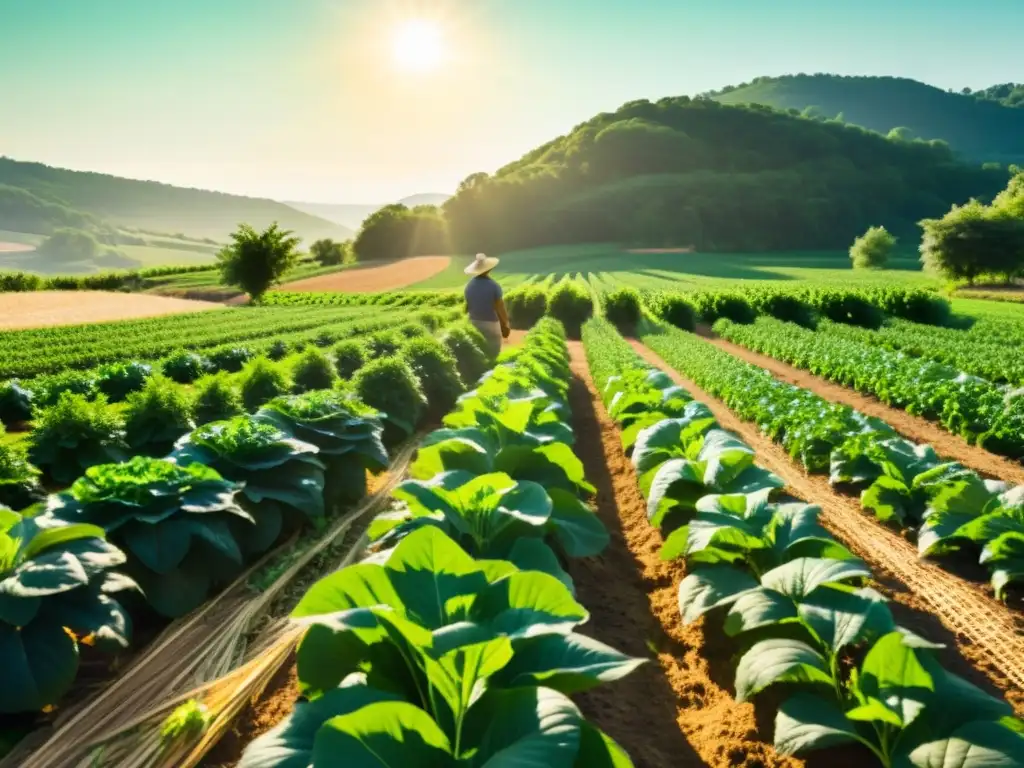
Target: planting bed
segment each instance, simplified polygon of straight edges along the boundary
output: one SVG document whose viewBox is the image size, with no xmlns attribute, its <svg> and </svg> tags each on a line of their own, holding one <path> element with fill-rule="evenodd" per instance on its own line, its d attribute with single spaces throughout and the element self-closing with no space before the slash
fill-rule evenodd
<svg viewBox="0 0 1024 768">
<path fill-rule="evenodd" d="M 64 291 L 39 291 L 35 292 L 0 294 L 0 329 L 25 329 L 85 323 L 92 323 L 212 310 L 220 308 L 216 303 L 137 294 L 91 291 L 70 292 Z"/>
</svg>

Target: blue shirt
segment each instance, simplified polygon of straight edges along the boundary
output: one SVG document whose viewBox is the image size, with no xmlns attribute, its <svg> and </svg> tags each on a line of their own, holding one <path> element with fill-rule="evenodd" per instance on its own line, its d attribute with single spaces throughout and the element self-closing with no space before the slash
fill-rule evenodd
<svg viewBox="0 0 1024 768">
<path fill-rule="evenodd" d="M 503 294 L 500 285 L 488 276 L 481 276 L 470 279 L 465 288 L 465 297 L 469 318 L 474 321 L 485 322 L 497 322 L 499 319 L 494 306 L 496 301 L 502 298 Z"/>
</svg>

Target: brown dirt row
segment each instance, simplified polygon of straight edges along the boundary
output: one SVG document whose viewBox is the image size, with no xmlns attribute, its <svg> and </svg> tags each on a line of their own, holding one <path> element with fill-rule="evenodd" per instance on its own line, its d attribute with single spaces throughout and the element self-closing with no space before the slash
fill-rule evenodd
<svg viewBox="0 0 1024 768">
<path fill-rule="evenodd" d="M 146 294 L 94 291 L 37 291 L 31 292 L 0 294 L 0 329 L 21 329 L 122 320 L 201 311 L 222 308 L 215 303 L 165 297 Z"/>
<path fill-rule="evenodd" d="M 639 767 L 658 768 L 697 766 L 759 768 L 802 765 L 802 761 L 781 757 L 765 742 L 770 735 L 760 731 L 754 705 L 737 703 L 727 688 L 726 671 L 732 669 L 730 645 L 706 634 L 703 622 L 682 626 L 677 601 L 678 586 L 685 573 L 682 562 L 664 562 L 659 558 L 662 536 L 646 519 L 646 505 L 638 489 L 636 474 L 622 449 L 617 425 L 609 418 L 591 380 L 580 342 L 569 342 L 574 376 L 570 393 L 577 452 L 592 483 L 597 487 L 596 511 L 611 533 L 610 545 L 600 557 L 573 561 L 568 568 L 576 584 L 578 599 L 592 614 L 582 631 L 626 653 L 652 660 L 627 677 L 577 697 L 585 716 L 619 742 Z"/>
<path fill-rule="evenodd" d="M 723 427 L 737 434 L 756 451 L 759 464 L 783 478 L 791 495 L 822 507 L 822 523 L 860 557 L 872 565 L 878 582 L 890 599 L 899 621 L 935 641 L 948 644 L 944 661 L 950 669 L 990 691 L 1004 694 L 1018 714 L 1024 714 L 1024 620 L 990 597 L 981 586 L 968 582 L 919 557 L 915 546 L 861 511 L 858 500 L 835 491 L 824 477 L 808 475 L 754 425 L 742 421 L 722 403 L 665 363 L 659 356 L 636 340 L 633 346 L 644 359 L 663 370 L 696 399 L 706 404 Z"/>
<path fill-rule="evenodd" d="M 929 443 L 941 457 L 957 461 L 976 472 L 1016 484 L 1024 484 L 1024 467 L 1018 462 L 995 455 L 977 446 L 970 445 L 962 438 L 946 431 L 939 425 L 909 414 L 902 410 L 888 406 L 872 397 L 864 395 L 788 364 L 715 336 L 708 327 L 700 326 L 697 333 L 710 343 L 745 361 L 767 370 L 778 379 L 813 392 L 824 399 L 848 405 L 866 415 L 882 419 L 905 437 L 918 443 Z"/>
<path fill-rule="evenodd" d="M 348 269 L 326 275 L 304 279 L 282 285 L 281 291 L 322 292 L 338 291 L 359 293 L 387 291 L 404 287 L 426 280 L 447 268 L 452 260 L 447 256 L 420 256 L 406 259 L 383 266 Z"/>
</svg>

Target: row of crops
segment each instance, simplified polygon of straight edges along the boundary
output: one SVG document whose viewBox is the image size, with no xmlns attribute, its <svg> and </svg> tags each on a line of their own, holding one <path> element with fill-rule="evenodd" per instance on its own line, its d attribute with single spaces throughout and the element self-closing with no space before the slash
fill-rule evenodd
<svg viewBox="0 0 1024 768">
<path fill-rule="evenodd" d="M 176 618 L 192 611 L 276 545 L 301 529 L 313 529 L 366 495 L 366 473 L 386 467 L 389 448 L 404 440 L 432 414 L 450 410 L 466 386 L 490 366 L 483 339 L 462 324 L 443 327 L 404 324 L 391 336 L 351 342 L 360 360 L 348 381 L 339 376 L 340 355 L 333 360 L 313 346 L 292 361 L 255 360 L 234 379 L 220 373 L 221 397 L 227 411 L 199 426 L 194 388 L 153 375 L 123 407 L 65 392 L 53 407 L 37 412 L 28 455 L 41 469 L 29 465 L 15 444 L 0 445 L 0 470 L 18 469 L 23 477 L 0 482 L 0 548 L 0 713 L 33 713 L 55 706 L 76 681 L 82 646 L 115 652 L 131 645 L 133 619 Z M 145 420 L 150 438 L 133 447 L 127 438 Z M 68 486 L 48 496 L 43 490 Z"/>
<path fill-rule="evenodd" d="M 761 318 L 748 326 L 726 320 L 715 323 L 714 332 L 726 339 L 873 396 L 885 403 L 905 410 L 914 415 L 937 421 L 947 430 L 998 454 L 1014 458 L 1024 457 L 1024 398 L 1010 396 L 1006 389 L 988 380 L 970 376 L 951 366 L 831 332 L 832 326 L 813 331 L 769 318 Z M 1013 357 L 1013 351 L 1003 349 L 1002 356 Z"/>
<path fill-rule="evenodd" d="M 745 420 L 756 423 L 763 432 L 777 442 L 811 474 L 828 474 L 832 484 L 860 492 L 861 506 L 883 522 L 915 531 L 922 556 L 941 556 L 957 551 L 974 552 L 991 573 L 992 583 L 1000 597 L 1009 584 L 1024 581 L 1024 487 L 1008 488 L 1005 483 L 986 479 L 955 462 L 942 460 L 929 445 L 917 445 L 901 437 L 888 425 L 841 404 L 829 402 L 807 390 L 779 381 L 762 369 L 743 361 L 689 334 L 661 327 L 647 329 L 642 340 L 668 363 L 725 404 Z"/>
<path fill-rule="evenodd" d="M 579 496 L 592 491 L 571 448 L 574 439 L 566 397 L 570 373 L 564 331 L 555 321 L 545 320 L 465 397 L 423 444 L 409 479 L 394 492 L 398 506 L 371 524 L 374 552 L 366 560 L 327 576 L 308 589 L 292 616 L 308 626 L 297 653 L 297 675 L 304 698 L 282 723 L 247 746 L 241 768 L 276 765 L 543 766 L 550 768 L 598 768 L 633 764 L 617 744 L 584 718 L 569 696 L 620 678 L 643 663 L 576 631 L 588 618 L 588 610 L 575 599 L 572 580 L 563 566 L 569 559 L 599 554 L 608 542 L 607 530 Z"/>
<path fill-rule="evenodd" d="M 776 693 L 775 746 L 781 754 L 799 754 L 842 745 L 861 745 L 885 767 L 1017 766 L 1024 749 L 1024 723 L 1014 717 L 1010 706 L 943 668 L 935 654 L 938 647 L 897 624 L 884 597 L 868 586 L 872 572 L 818 523 L 819 507 L 784 499 L 781 479 L 757 465 L 755 452 L 735 436 L 721 429 L 706 406 L 693 400 L 664 373 L 643 363 L 606 320 L 594 319 L 583 328 L 583 340 L 591 370 L 611 417 L 619 423 L 624 447 L 634 466 L 648 506 L 648 519 L 666 535 L 662 558 L 685 560 L 687 573 L 678 590 L 681 621 L 691 623 L 702 617 L 720 626 L 736 648 L 735 688 L 738 701 L 748 700 L 772 688 Z M 713 371 L 718 361 L 697 367 L 702 371 Z M 670 352 L 674 339 L 662 347 Z"/>
</svg>

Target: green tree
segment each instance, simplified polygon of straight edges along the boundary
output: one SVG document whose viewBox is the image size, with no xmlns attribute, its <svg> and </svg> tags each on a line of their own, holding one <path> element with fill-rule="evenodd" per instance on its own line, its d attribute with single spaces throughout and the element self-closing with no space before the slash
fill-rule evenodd
<svg viewBox="0 0 1024 768">
<path fill-rule="evenodd" d="M 891 252 L 896 243 L 896 238 L 883 227 L 870 227 L 865 234 L 857 238 L 849 252 L 854 268 L 863 269 L 869 268 L 882 269 L 886 266 Z"/>
<path fill-rule="evenodd" d="M 345 254 L 345 250 L 344 243 L 337 242 L 330 238 L 326 238 L 315 241 L 310 247 L 310 252 L 314 259 L 324 266 L 338 265 L 343 263 Z"/>
<path fill-rule="evenodd" d="M 925 220 L 920 223 L 924 231 L 921 247 L 921 259 L 927 269 L 940 274 L 951 280 L 965 280 L 970 284 L 983 275 L 999 276 L 1008 281 L 1019 275 L 1024 268 L 1024 219 L 1010 215 L 1007 209 L 1000 207 L 986 207 L 975 199 L 963 206 L 955 206 L 941 219 Z"/>
<path fill-rule="evenodd" d="M 231 236 L 232 242 L 217 254 L 222 284 L 238 287 L 257 302 L 271 286 L 279 283 L 284 274 L 296 263 L 298 256 L 296 249 L 300 241 L 291 231 L 280 229 L 276 222 L 261 233 L 248 224 L 241 224 Z"/>
<path fill-rule="evenodd" d="M 447 225 L 440 209 L 435 206 L 423 205 L 410 209 L 400 204 L 393 204 L 380 209 L 365 220 L 353 244 L 353 251 L 359 261 L 369 261 L 406 258 L 411 256 L 444 254 L 449 251 Z"/>
</svg>

